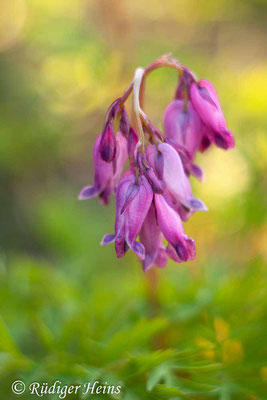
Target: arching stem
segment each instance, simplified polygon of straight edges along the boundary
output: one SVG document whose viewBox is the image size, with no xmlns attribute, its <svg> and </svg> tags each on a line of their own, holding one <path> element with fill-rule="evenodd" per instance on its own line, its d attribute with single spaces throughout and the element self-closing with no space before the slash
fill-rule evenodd
<svg viewBox="0 0 267 400">
<path fill-rule="evenodd" d="M 141 110 L 140 103 L 140 90 L 143 77 L 145 70 L 142 68 L 137 68 L 135 72 L 135 74 L 133 82 L 133 101 L 132 105 L 133 111 L 133 121 L 134 127 L 136 130 L 138 134 L 142 153 L 144 153 L 145 147 L 145 138 L 142 123 L 140 117 Z"/>
</svg>

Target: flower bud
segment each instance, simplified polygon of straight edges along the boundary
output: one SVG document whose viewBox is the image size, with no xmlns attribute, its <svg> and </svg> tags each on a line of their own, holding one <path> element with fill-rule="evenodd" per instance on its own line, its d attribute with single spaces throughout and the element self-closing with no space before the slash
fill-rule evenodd
<svg viewBox="0 0 267 400">
<path fill-rule="evenodd" d="M 147 179 L 151 186 L 154 193 L 163 193 L 165 189 L 165 184 L 162 180 L 158 178 L 154 171 L 154 170 L 149 164 L 146 159 L 144 155 L 139 151 L 137 155 L 137 160 L 140 171 L 145 175 Z"/>
<path fill-rule="evenodd" d="M 164 158 L 161 152 L 157 151 L 155 155 L 154 160 L 155 170 L 159 178 L 162 179 L 163 175 L 164 163 Z"/>
<path fill-rule="evenodd" d="M 129 124 L 129 120 L 125 107 L 123 107 L 121 114 L 119 127 L 121 132 L 124 136 L 127 136 L 129 132 L 130 127 Z"/>
<path fill-rule="evenodd" d="M 116 152 L 116 140 L 114 132 L 113 127 L 109 122 L 103 131 L 100 144 L 99 149 L 101 156 L 102 160 L 103 160 L 109 163 L 114 159 Z"/>
<path fill-rule="evenodd" d="M 99 135 L 95 142 L 93 154 L 94 162 L 94 186 L 87 186 L 83 188 L 79 195 L 79 199 L 82 200 L 89 199 L 98 195 L 100 199 L 104 204 L 107 204 L 109 199 L 110 194 L 115 190 L 125 162 L 127 157 L 127 142 L 125 138 L 124 138 L 119 131 L 116 138 L 116 144 L 117 148 L 116 155 L 114 160 L 116 163 L 116 169 L 114 173 L 114 164 L 105 162 L 102 158 L 99 149 L 101 141 L 101 135 Z"/>
<path fill-rule="evenodd" d="M 150 167 L 145 170 L 144 169 L 144 174 L 146 177 L 151 186 L 154 193 L 162 194 L 164 191 L 166 187 L 165 183 L 157 177 L 153 169 L 153 168 Z"/>
<path fill-rule="evenodd" d="M 138 142 L 138 136 L 134 128 L 130 127 L 129 131 L 128 142 L 128 154 L 131 160 L 132 157 L 133 158 L 136 146 Z"/>
</svg>

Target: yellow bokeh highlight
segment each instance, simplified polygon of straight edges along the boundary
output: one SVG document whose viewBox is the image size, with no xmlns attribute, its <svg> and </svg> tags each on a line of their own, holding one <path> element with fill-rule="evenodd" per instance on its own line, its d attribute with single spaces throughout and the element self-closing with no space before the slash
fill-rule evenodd
<svg viewBox="0 0 267 400">
<path fill-rule="evenodd" d="M 32 0 L 27 0 L 30 5 L 32 11 L 37 10 L 39 15 L 47 18 L 51 17 L 54 18 L 58 16 L 60 17 L 75 18 L 81 16 L 82 12 L 82 0 L 58 0 L 54 1 Z"/>
<path fill-rule="evenodd" d="M 242 106 L 247 112 L 251 113 L 255 116 L 259 115 L 260 117 L 266 110 L 266 104 L 267 82 L 267 65 L 263 66 L 255 67 L 253 69 L 249 69 L 244 71 L 239 74 L 238 87 L 238 93 L 239 101 Z"/>
<path fill-rule="evenodd" d="M 266 132 L 262 130 L 262 131 L 257 132 L 253 135 L 254 145 L 254 152 L 255 156 L 254 158 L 255 162 L 260 169 L 262 170 L 266 170 L 267 166 L 267 147 Z"/>
<path fill-rule="evenodd" d="M 164 19 L 170 20 L 190 25 L 192 25 L 198 21 L 220 20 L 222 17 L 225 4 L 225 0 L 219 0 L 215 1 L 209 0 L 198 0 L 197 2 L 193 0 L 169 0 L 165 2 L 161 0 L 148 0 L 145 2 L 133 2 L 130 0 L 125 0 L 129 12 L 139 18 L 144 18 L 157 21 Z"/>
<path fill-rule="evenodd" d="M 120 53 L 114 52 L 108 56 L 106 66 L 102 66 L 101 81 L 97 75 L 95 68 L 95 63 L 94 58 L 96 58 L 95 49 L 88 46 L 73 58 L 66 54 L 49 56 L 43 62 L 41 71 L 43 86 L 39 89 L 46 95 L 51 96 L 50 101 L 50 106 L 53 111 L 57 113 L 72 113 L 76 115 L 82 115 L 107 106 L 111 102 L 115 92 L 120 93 L 124 87 L 121 78 Z"/>
<path fill-rule="evenodd" d="M 222 342 L 227 339 L 228 339 L 229 335 L 229 329 L 230 331 L 229 325 L 224 319 L 220 318 L 216 318 L 214 321 L 214 325 L 216 337 L 216 339 L 218 342 Z"/>
<path fill-rule="evenodd" d="M 230 199 L 234 196 L 245 191 L 249 183 L 250 178 L 249 169 L 245 160 L 241 153 L 235 148 L 228 152 L 222 151 L 223 150 L 213 147 L 210 151 L 206 152 L 204 156 L 199 158 L 198 164 L 200 165 L 204 172 L 204 176 L 203 183 L 197 183 L 199 196 L 211 203 L 213 208 L 222 206 L 224 202 Z"/>
<path fill-rule="evenodd" d="M 212 361 L 213 360 L 215 359 L 215 351 L 214 346 L 212 342 L 204 338 L 198 337 L 200 338 L 196 338 L 195 343 L 196 341 L 196 345 L 202 349 L 203 349 L 201 353 L 204 358 Z"/>
<path fill-rule="evenodd" d="M 223 343 L 222 354 L 223 362 L 229 364 L 241 362 L 244 356 L 244 352 L 242 343 L 240 341 L 236 340 L 227 340 Z"/>
<path fill-rule="evenodd" d="M 265 366 L 260 369 L 260 373 L 261 379 L 265 382 L 267 382 L 267 366 Z"/>
</svg>

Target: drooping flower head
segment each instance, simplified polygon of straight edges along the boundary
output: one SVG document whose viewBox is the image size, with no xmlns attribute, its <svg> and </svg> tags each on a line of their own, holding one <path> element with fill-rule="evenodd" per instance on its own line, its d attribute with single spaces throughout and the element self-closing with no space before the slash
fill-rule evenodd
<svg viewBox="0 0 267 400">
<path fill-rule="evenodd" d="M 179 263 L 195 259 L 195 242 L 185 234 L 182 220 L 186 222 L 195 211 L 206 211 L 208 207 L 199 199 L 194 197 L 189 179 L 190 174 L 202 179 L 202 171 L 194 162 L 196 152 L 206 150 L 212 142 L 225 150 L 234 146 L 233 135 L 228 131 L 216 91 L 210 82 L 203 80 L 198 81 L 192 72 L 169 56 L 164 56 L 144 69 L 137 69 L 132 83 L 123 95 L 112 103 L 106 114 L 103 132 L 96 140 L 94 147 L 94 185 L 85 187 L 79 195 L 79 199 L 87 199 L 97 196 L 106 205 L 112 192 L 116 194 L 116 214 L 114 232 L 103 237 L 101 245 L 114 243 L 117 256 L 122 258 L 129 249 L 135 253 L 141 262 L 145 272 L 154 266 L 165 267 L 168 257 Z M 151 122 L 140 106 L 141 87 L 145 78 L 153 69 L 168 66 L 179 70 L 179 80 L 174 100 L 167 108 L 164 115 L 164 125 L 165 135 L 156 127 Z M 133 98 L 133 117 L 129 118 L 124 104 L 132 92 Z M 125 165 L 127 170 L 123 173 Z"/>
</svg>

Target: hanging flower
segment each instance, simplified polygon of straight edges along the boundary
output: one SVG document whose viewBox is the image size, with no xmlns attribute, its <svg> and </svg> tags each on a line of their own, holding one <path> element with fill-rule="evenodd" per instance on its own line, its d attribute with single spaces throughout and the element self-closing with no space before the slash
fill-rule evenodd
<svg viewBox="0 0 267 400">
<path fill-rule="evenodd" d="M 199 199 L 194 197 L 189 179 L 191 174 L 201 179 L 202 171 L 194 162 L 196 152 L 205 150 L 213 143 L 222 148 L 227 149 L 234 146 L 233 136 L 227 128 L 216 91 L 210 82 L 203 80 L 198 81 L 191 71 L 169 56 L 164 56 L 144 69 L 137 69 L 132 83 L 123 95 L 112 103 L 106 114 L 103 132 L 96 140 L 94 147 L 94 163 L 95 173 L 93 186 L 86 186 L 79 195 L 79 199 L 87 199 L 97 196 L 106 205 L 112 192 L 116 194 L 116 216 L 114 233 L 105 235 L 102 240 L 101 245 L 114 243 L 117 256 L 122 258 L 129 249 L 136 253 L 145 272 L 154 266 L 164 267 L 168 257 L 179 263 L 195 259 L 195 242 L 185 234 L 183 224 L 195 211 L 206 211 L 208 207 Z M 164 134 L 156 127 L 151 122 L 140 106 L 141 86 L 146 76 L 154 69 L 165 66 L 175 68 L 179 73 L 179 80 L 174 100 L 167 108 L 164 115 Z M 129 118 L 124 104 L 132 93 L 133 97 L 133 118 Z M 128 158 L 128 169 L 122 173 Z M 165 248 L 162 240 L 168 241 Z"/>
</svg>

